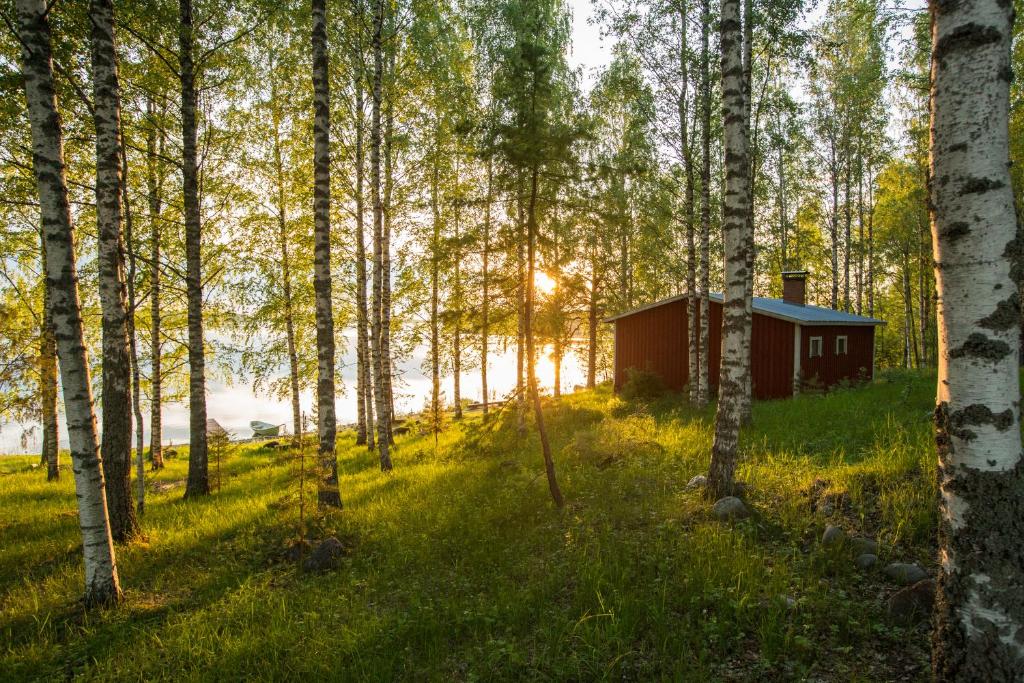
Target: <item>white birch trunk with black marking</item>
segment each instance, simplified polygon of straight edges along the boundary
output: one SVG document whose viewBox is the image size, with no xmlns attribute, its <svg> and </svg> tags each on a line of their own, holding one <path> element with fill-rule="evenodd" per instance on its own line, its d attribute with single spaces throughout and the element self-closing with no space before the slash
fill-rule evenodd
<svg viewBox="0 0 1024 683">
<path fill-rule="evenodd" d="M 312 0 L 312 57 L 314 152 L 314 285 L 318 370 L 317 393 L 319 447 L 318 452 L 318 503 L 322 506 L 341 507 L 335 445 L 336 435 L 335 388 L 335 351 L 330 260 L 330 121 L 326 0 Z"/>
<path fill-rule="evenodd" d="M 98 274 L 102 329 L 102 435 L 101 450 L 104 462 L 108 508 L 112 536 L 116 542 L 125 542 L 138 532 L 130 480 L 132 461 L 131 369 L 124 260 L 122 197 L 122 170 L 119 89 L 113 28 L 114 20 L 111 0 L 91 0 L 89 13 L 94 115 L 96 134 L 96 213 L 98 241 Z"/>
<path fill-rule="evenodd" d="M 44 0 L 18 0 L 16 4 L 26 97 L 32 137 L 33 168 L 39 193 L 40 213 L 46 253 L 45 273 L 51 295 L 53 328 L 60 368 L 80 527 L 82 536 L 85 583 L 84 597 L 87 605 L 120 601 L 121 593 L 106 503 L 103 463 L 100 455 L 78 289 L 70 209 L 67 192 L 62 136 L 54 89 L 50 30 Z"/>
<path fill-rule="evenodd" d="M 1008 123 L 1012 5 L 994 0 L 967 0 L 959 3 L 932 3 L 931 215 L 936 279 L 938 286 L 939 361 L 936 422 L 940 498 L 938 587 L 933 626 L 933 664 L 936 680 L 1020 680 L 1024 672 L 1024 464 L 1021 451 L 1018 353 L 1020 342 L 1019 294 L 1015 283 L 1022 246 L 1017 236 L 1014 198 L 1009 174 Z"/>
<path fill-rule="evenodd" d="M 699 394 L 699 386 L 698 375 L 700 348 L 699 328 L 695 323 L 699 310 L 699 298 L 697 292 L 697 244 L 694 219 L 694 172 L 688 132 L 689 120 L 688 95 L 689 82 L 688 75 L 688 18 L 687 5 L 685 0 L 679 4 L 679 31 L 680 37 L 679 56 L 680 79 L 677 106 L 680 146 L 684 169 L 684 197 L 683 218 L 687 251 L 686 270 L 688 332 L 687 337 L 688 357 L 689 397 L 691 404 L 697 405 Z"/>
<path fill-rule="evenodd" d="M 189 377 L 189 464 L 185 498 L 209 495 L 210 490 L 208 472 L 208 455 L 206 425 L 207 420 L 203 315 L 201 244 L 201 219 L 198 184 L 197 139 L 197 95 L 193 57 L 194 43 L 194 31 L 191 0 L 179 0 L 179 73 L 181 89 L 181 109 L 183 156 L 182 164 L 185 234 Z"/>
<path fill-rule="evenodd" d="M 707 485 L 709 493 L 716 495 L 732 494 L 737 457 L 738 441 L 746 378 L 749 367 L 749 346 L 745 344 L 745 331 L 750 322 L 746 301 L 748 266 L 747 214 L 750 210 L 748 188 L 748 144 L 744 119 L 743 50 L 739 0 L 721 0 L 721 61 L 726 183 L 722 219 L 725 255 L 725 294 L 723 306 L 723 345 L 714 441 Z"/>
<path fill-rule="evenodd" d="M 357 354 L 357 432 L 356 441 L 357 445 L 373 444 L 373 421 L 372 390 L 370 386 L 370 359 L 367 300 L 367 289 L 364 186 L 365 182 L 365 120 L 364 116 L 365 100 L 362 42 L 357 40 L 357 49 L 353 57 L 355 104 L 354 108 L 355 122 L 355 243 Z M 362 0 L 356 2 L 356 14 L 361 22 L 364 18 Z"/>
<path fill-rule="evenodd" d="M 42 427 L 42 462 L 47 468 L 47 481 L 58 481 L 60 474 L 59 456 L 58 417 L 57 352 L 53 329 L 52 300 L 49 283 L 45 276 L 46 262 L 45 239 L 41 244 L 43 280 L 43 309 L 40 321 L 40 390 Z"/>
<path fill-rule="evenodd" d="M 156 107 L 152 98 L 147 98 L 147 109 L 148 125 L 146 141 L 146 174 L 148 214 L 150 225 L 150 310 L 151 330 L 150 349 L 151 371 L 150 406 L 150 447 L 151 469 L 155 471 L 164 468 L 162 449 L 162 356 L 161 325 L 161 271 L 160 267 L 161 249 L 161 185 L 157 168 L 157 139 Z"/>
<path fill-rule="evenodd" d="M 371 336 L 371 345 L 373 357 L 373 376 L 374 404 L 377 421 L 377 446 L 381 471 L 391 471 L 388 398 L 384 381 L 385 365 L 382 356 L 384 346 L 382 336 L 384 331 L 382 318 L 384 265 L 383 239 L 384 219 L 381 158 L 382 146 L 382 124 L 383 48 L 382 44 L 385 7 L 383 0 L 375 0 L 372 43 L 373 59 L 370 156 L 371 178 L 371 196 L 373 215 L 373 256 Z"/>
<path fill-rule="evenodd" d="M 709 38 L 711 21 L 710 0 L 701 0 L 701 46 L 700 69 L 701 94 L 701 174 L 700 219 L 700 243 L 698 284 L 699 310 L 699 344 L 697 379 L 698 390 L 696 406 L 703 409 L 710 399 L 709 370 L 710 335 L 710 300 L 709 296 L 710 244 L 710 198 L 711 164 L 710 144 L 711 136 L 711 96 Z"/>
</svg>

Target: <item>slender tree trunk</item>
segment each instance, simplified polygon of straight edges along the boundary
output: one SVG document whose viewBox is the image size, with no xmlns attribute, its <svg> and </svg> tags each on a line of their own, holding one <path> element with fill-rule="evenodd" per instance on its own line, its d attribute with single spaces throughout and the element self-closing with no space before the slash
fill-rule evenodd
<svg viewBox="0 0 1024 683">
<path fill-rule="evenodd" d="M 298 357 L 296 343 L 293 298 L 291 280 L 291 268 L 287 227 L 286 191 L 284 180 L 284 167 L 281 148 L 279 116 L 274 112 L 273 142 L 278 228 L 278 244 L 280 251 L 281 283 L 284 311 L 291 397 L 293 426 L 292 446 L 296 447 L 300 446 L 302 427 Z M 272 96 L 276 101 L 276 87 Z"/>
<path fill-rule="evenodd" d="M 538 433 L 541 444 L 549 490 L 556 507 L 561 508 L 564 502 L 557 480 L 551 449 L 545 425 L 536 372 L 536 361 L 533 324 L 533 311 L 535 303 L 535 286 L 534 281 L 537 222 L 536 217 L 536 209 L 538 190 L 538 170 L 535 166 L 531 172 L 530 196 L 527 217 L 527 248 L 526 299 L 524 309 L 524 332 L 526 345 L 528 390 L 533 405 Z"/>
<path fill-rule="evenodd" d="M 493 160 L 487 159 L 487 183 L 484 224 L 482 262 L 482 289 L 481 314 L 481 386 L 483 414 L 487 415 L 489 411 L 488 380 L 487 370 L 488 366 L 488 360 L 490 297 L 489 289 L 490 281 L 489 265 L 493 171 Z"/>
<path fill-rule="evenodd" d="M 598 256 L 596 240 L 591 243 L 590 252 L 591 270 L 588 303 L 588 348 L 587 371 L 587 389 L 594 389 L 596 385 L 596 377 L 598 330 L 599 317 L 598 312 L 599 304 L 598 295 L 599 289 L 598 266 L 597 260 Z"/>
<path fill-rule="evenodd" d="M 371 132 L 371 189 L 373 208 L 373 234 L 374 266 L 372 282 L 372 334 L 375 411 L 377 416 L 377 441 L 381 471 L 389 471 L 393 468 L 390 456 L 389 413 L 385 381 L 386 366 L 383 357 L 383 279 L 390 276 L 383 271 L 384 246 L 383 241 L 384 213 L 382 195 L 381 153 L 382 143 L 381 119 L 382 107 L 382 85 L 384 68 L 382 46 L 385 7 L 384 0 L 375 0 L 373 31 L 373 62 Z"/>
<path fill-rule="evenodd" d="M 517 338 L 517 365 L 516 369 L 517 377 L 516 389 L 517 431 L 524 436 L 526 432 L 526 395 L 524 378 L 525 362 L 525 311 L 527 282 L 525 282 L 526 274 L 526 255 L 524 251 L 526 240 L 526 234 L 525 217 L 526 209 L 523 197 L 523 184 L 521 176 L 516 182 L 517 198 L 516 276 Z"/>
<path fill-rule="evenodd" d="M 710 252 L 710 199 L 711 165 L 710 143 L 711 135 L 711 95 L 709 41 L 711 21 L 710 0 L 701 0 L 701 60 L 700 67 L 701 91 L 701 147 L 700 250 L 698 285 L 700 303 L 699 320 L 699 351 L 697 408 L 704 408 L 710 399 L 709 368 L 710 336 L 710 307 L 709 288 Z"/>
<path fill-rule="evenodd" d="M 1024 460 L 1021 446 L 1018 359 L 1020 344 L 1019 294 L 1014 277 L 1019 274 L 1021 248 L 1009 170 L 1008 119 L 1013 6 L 991 0 L 974 0 L 952 5 L 932 4 L 931 178 L 930 197 L 940 344 L 936 420 L 939 491 L 939 576 L 933 624 L 933 664 L 936 681 L 1019 680 L 1024 670 L 1024 555 Z"/>
<path fill-rule="evenodd" d="M 201 250 L 201 220 L 198 187 L 197 142 L 197 95 L 192 51 L 194 46 L 192 7 L 192 0 L 179 0 L 179 50 L 183 144 L 183 184 L 186 260 L 186 282 L 188 335 L 190 430 L 189 465 L 185 494 L 187 498 L 209 495 L 206 397 Z"/>
<path fill-rule="evenodd" d="M 47 466 L 47 481 L 58 481 L 60 476 L 59 461 L 57 359 L 57 351 L 53 328 L 52 296 L 49 283 L 45 276 L 46 260 L 45 240 L 41 242 L 42 266 L 44 272 L 43 291 L 43 311 L 40 328 L 40 386 L 42 429 L 42 464 Z"/>
<path fill-rule="evenodd" d="M 830 137 L 829 141 L 831 186 L 832 196 L 832 212 L 830 220 L 831 262 L 832 279 L 831 284 L 831 298 L 830 302 L 832 310 L 837 310 L 839 302 L 839 223 L 839 175 L 836 145 L 835 140 Z"/>
<path fill-rule="evenodd" d="M 863 191 L 864 179 L 863 146 L 863 140 L 861 135 L 858 139 L 858 149 L 857 160 L 858 164 L 857 183 L 858 229 L 858 241 L 856 271 L 856 315 L 862 315 L 863 311 L 864 269 L 865 214 L 864 207 L 864 195 Z"/>
<path fill-rule="evenodd" d="M 873 224 L 874 202 L 873 186 L 874 180 L 870 158 L 868 164 L 868 200 L 867 223 L 867 279 L 866 283 L 868 304 L 868 316 L 874 316 L 874 235 Z"/>
<path fill-rule="evenodd" d="M 119 89 L 113 31 L 113 12 L 111 0 L 91 0 L 89 13 L 91 28 L 90 37 L 94 92 L 94 117 L 96 129 L 96 210 L 99 252 L 98 257 L 99 290 L 102 314 L 102 453 L 105 466 L 107 504 L 112 536 L 116 542 L 125 542 L 138 533 L 139 529 L 132 498 L 131 483 L 131 440 L 132 426 L 130 381 L 131 373 L 122 233 L 121 150 Z"/>
<path fill-rule="evenodd" d="M 918 298 L 919 318 L 920 354 L 922 366 L 930 366 L 928 335 L 930 316 L 929 312 L 932 298 L 927 282 L 927 276 L 926 272 L 930 256 L 927 252 L 925 240 L 927 235 L 922 228 L 918 246 Z"/>
<path fill-rule="evenodd" d="M 47 285 L 51 294 L 53 328 L 60 368 L 83 548 L 85 575 L 85 602 L 90 605 L 116 602 L 122 599 L 106 503 L 103 463 L 99 448 L 78 290 L 70 209 L 66 184 L 62 137 L 54 87 L 51 48 L 51 37 L 45 2 L 41 0 L 17 0 L 18 28 L 23 64 L 23 73 L 32 139 L 33 165 L 39 196 Z"/>
<path fill-rule="evenodd" d="M 462 292 L 460 279 L 461 275 L 460 261 L 461 257 L 460 233 L 461 203 L 459 164 L 456 150 L 454 188 L 455 192 L 454 211 L 454 237 L 452 258 L 453 262 L 453 296 L 455 308 L 454 313 L 452 347 L 453 359 L 453 390 L 454 416 L 457 420 L 462 418 L 461 395 L 461 357 L 462 351 L 461 336 Z"/>
<path fill-rule="evenodd" d="M 312 75 L 314 94 L 314 283 L 318 369 L 317 396 L 319 449 L 318 504 L 322 507 L 341 507 L 342 503 L 339 489 L 336 448 L 335 383 L 335 350 L 330 257 L 330 97 L 326 0 L 311 0 L 312 18 Z"/>
<path fill-rule="evenodd" d="M 747 266 L 747 214 L 750 210 L 747 188 L 748 158 L 747 131 L 743 121 L 744 93 L 743 82 L 743 34 L 740 28 L 740 0 L 721 0 L 721 62 L 726 170 L 726 186 L 722 218 L 725 252 L 725 277 L 726 289 L 723 307 L 723 345 L 714 441 L 707 485 L 709 496 L 731 495 L 733 489 L 745 378 L 749 368 L 749 355 L 744 357 L 745 328 L 751 322 L 745 305 Z"/>
<path fill-rule="evenodd" d="M 848 132 L 844 144 L 845 167 L 844 182 L 844 253 L 843 258 L 844 280 L 843 308 L 847 312 L 851 311 L 851 234 L 852 218 L 851 195 L 851 176 L 852 168 L 849 136 Z"/>
<path fill-rule="evenodd" d="M 135 317 L 140 303 L 137 299 L 135 285 L 137 274 L 136 248 L 134 237 L 134 225 L 128 191 L 129 183 L 129 171 L 126 146 L 122 134 L 121 155 L 123 180 L 121 188 L 125 219 L 125 240 L 127 247 L 128 271 L 126 280 L 128 301 L 127 329 L 130 348 L 132 403 L 132 408 L 136 427 L 135 431 L 136 447 L 135 452 L 137 501 L 136 510 L 139 519 L 145 514 L 145 470 L 144 449 L 145 445 L 141 399 L 141 377 L 135 325 Z"/>
<path fill-rule="evenodd" d="M 390 353 L 391 333 L 391 246 L 393 177 L 393 156 L 394 104 L 388 97 L 384 102 L 384 117 L 382 137 L 383 163 L 382 232 L 381 261 L 382 274 L 381 283 L 381 350 L 382 378 L 385 399 L 384 406 L 386 417 L 385 424 L 389 445 L 394 445 L 393 425 L 394 409 L 392 358 Z M 388 53 L 386 65 L 388 74 L 394 74 L 395 53 L 392 51 Z M 390 467 L 390 455 L 387 466 Z"/>
<path fill-rule="evenodd" d="M 684 195 L 684 222 L 687 250 L 686 274 L 687 298 L 687 316 L 689 401 L 694 405 L 698 402 L 699 390 L 698 373 L 700 349 L 699 329 L 696 323 L 699 309 L 699 302 L 696 288 L 697 266 L 696 239 L 694 217 L 694 171 L 688 131 L 689 122 L 688 101 L 688 5 L 684 0 L 679 4 L 680 34 L 680 78 L 677 108 L 681 150 L 683 160 L 685 180 Z"/>
<path fill-rule="evenodd" d="M 752 54 L 753 32 L 753 0 L 743 0 L 743 47 L 742 51 L 743 73 L 743 122 L 747 147 L 744 191 L 748 208 L 745 219 L 746 223 L 744 230 L 744 249 L 746 259 L 744 301 L 745 312 L 742 347 L 742 356 L 744 360 L 743 383 L 739 410 L 741 426 L 752 423 L 752 378 L 750 361 L 752 338 L 752 311 L 753 281 L 755 264 L 754 219 L 753 206 L 757 148 L 756 135 L 752 137 Z"/>
<path fill-rule="evenodd" d="M 147 193 L 150 230 L 150 274 L 151 362 L 150 420 L 151 424 L 150 446 L 151 468 L 154 472 L 164 467 L 162 451 L 162 381 L 161 300 L 161 272 L 160 268 L 161 248 L 161 185 L 157 171 L 156 109 L 152 98 L 147 98 L 147 115 L 149 119 L 149 126 L 147 132 Z"/>
<path fill-rule="evenodd" d="M 355 121 L 355 192 L 356 218 L 355 226 L 356 256 L 357 382 L 357 445 L 373 444 L 373 425 L 372 390 L 370 386 L 370 354 L 368 325 L 365 227 L 364 184 L 365 180 L 364 119 L 365 100 L 364 87 L 364 75 L 361 67 L 363 56 L 361 48 L 354 57 Z M 363 21 L 363 6 L 361 0 L 356 3 L 358 20 Z"/>
<path fill-rule="evenodd" d="M 438 139 L 432 171 L 431 189 L 432 231 L 430 250 L 431 267 L 430 276 L 430 351 L 431 373 L 431 404 L 432 430 L 436 447 L 441 420 L 440 390 L 439 287 L 439 259 L 441 218 L 439 204 L 439 162 L 437 157 L 440 153 L 440 140 Z"/>
<path fill-rule="evenodd" d="M 785 166 L 783 145 L 779 144 L 777 159 L 778 171 L 778 198 L 779 220 L 780 248 L 780 266 L 783 271 L 787 270 L 789 258 L 788 249 L 787 210 L 786 201 L 786 187 Z"/>
</svg>

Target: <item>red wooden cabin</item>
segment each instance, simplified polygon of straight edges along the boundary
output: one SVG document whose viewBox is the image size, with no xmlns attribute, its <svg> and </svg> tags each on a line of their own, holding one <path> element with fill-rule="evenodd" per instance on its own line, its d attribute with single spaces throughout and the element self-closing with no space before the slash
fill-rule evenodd
<svg viewBox="0 0 1024 683">
<path fill-rule="evenodd" d="M 807 383 L 827 388 L 845 380 L 869 379 L 874 376 L 874 328 L 885 323 L 880 320 L 805 304 L 805 271 L 783 273 L 784 295 L 782 299 L 754 297 L 751 345 L 752 390 L 756 399 L 784 398 L 794 395 Z M 632 368 L 659 374 L 669 389 L 682 390 L 689 382 L 687 296 L 679 295 L 607 318 L 615 327 L 614 385 L 618 391 L 627 379 L 627 370 Z M 710 304 L 709 380 L 717 388 L 721 355 L 722 295 L 712 294 Z"/>
</svg>

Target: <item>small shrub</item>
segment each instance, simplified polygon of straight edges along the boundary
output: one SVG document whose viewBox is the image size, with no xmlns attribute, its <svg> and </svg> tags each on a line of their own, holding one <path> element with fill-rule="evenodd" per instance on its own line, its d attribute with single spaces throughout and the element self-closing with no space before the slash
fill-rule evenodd
<svg viewBox="0 0 1024 683">
<path fill-rule="evenodd" d="M 627 378 L 620 393 L 623 398 L 630 401 L 647 401 L 656 399 L 666 394 L 666 388 L 663 379 L 655 373 L 628 367 L 626 371 Z"/>
</svg>

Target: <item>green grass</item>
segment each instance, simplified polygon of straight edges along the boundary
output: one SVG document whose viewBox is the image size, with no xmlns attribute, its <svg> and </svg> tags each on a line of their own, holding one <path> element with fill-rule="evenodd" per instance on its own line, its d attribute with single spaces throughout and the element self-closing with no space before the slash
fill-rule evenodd
<svg viewBox="0 0 1024 683">
<path fill-rule="evenodd" d="M 816 541 L 829 521 L 882 541 L 882 563 L 894 557 L 934 566 L 934 460 L 929 423 L 935 376 L 893 372 L 867 387 L 754 405 L 754 426 L 744 434 L 738 478 L 752 485 L 748 498 L 759 516 L 732 526 L 712 521 L 707 503 L 684 485 L 708 465 L 714 412 L 694 412 L 672 397 L 647 406 L 622 402 L 604 388 L 549 403 L 546 408 L 566 508 L 557 512 L 549 501 L 536 436 L 519 436 L 510 417 L 452 422 L 439 439 L 412 434 L 398 438 L 393 475 L 380 474 L 373 457 L 345 434 L 340 439 L 344 511 L 311 520 L 313 538 L 336 535 L 352 547 L 339 570 L 321 575 L 304 574 L 283 553 L 299 532 L 295 466 L 278 453 L 240 445 L 226 458 L 222 490 L 204 500 L 183 502 L 181 486 L 147 494 L 146 541 L 119 548 L 118 562 L 127 600 L 120 608 L 86 612 L 78 604 L 82 571 L 71 473 L 52 486 L 30 458 L 0 458 L 0 679 L 237 679 L 438 680 L 880 680 L 927 676 L 927 625 L 899 628 L 885 623 L 883 600 L 893 589 L 874 573 L 858 574 L 847 556 L 824 551 Z M 834 504 L 831 517 L 812 511 L 808 493 L 814 480 Z M 161 485 L 182 481 L 188 466 L 182 454 L 155 478 Z"/>
</svg>

